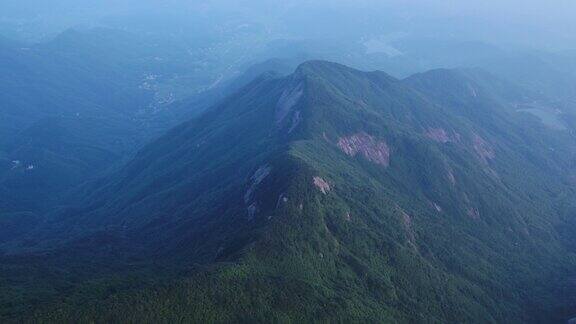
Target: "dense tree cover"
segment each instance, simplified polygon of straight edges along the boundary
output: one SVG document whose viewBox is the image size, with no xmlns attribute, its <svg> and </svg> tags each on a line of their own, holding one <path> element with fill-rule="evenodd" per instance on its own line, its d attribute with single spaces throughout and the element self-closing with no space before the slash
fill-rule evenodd
<svg viewBox="0 0 576 324">
<path fill-rule="evenodd" d="M 380 72 L 366 73 L 328 62 L 307 62 L 286 78 L 267 75 L 258 79 L 200 117 L 182 125 L 143 149 L 125 167 L 78 194 L 78 204 L 55 212 L 50 221 L 40 225 L 23 241 L 6 242 L 2 271 L 17 271 L 37 264 L 38 273 L 23 274 L 34 288 L 15 280 L 3 282 L 2 309 L 5 318 L 39 322 L 533 322 L 557 320 L 568 316 L 576 296 L 567 288 L 576 262 L 572 242 L 574 191 L 569 177 L 576 148 L 569 132 L 548 127 L 532 115 L 517 110 L 513 104 L 546 100 L 484 73 L 471 70 L 439 70 L 400 81 Z M 36 304 L 35 310 L 16 308 L 11 299 L 35 305 L 29 295 L 44 289 L 46 296 L 58 296 L 53 303 Z M 31 257 L 43 251 L 42 260 Z"/>
</svg>

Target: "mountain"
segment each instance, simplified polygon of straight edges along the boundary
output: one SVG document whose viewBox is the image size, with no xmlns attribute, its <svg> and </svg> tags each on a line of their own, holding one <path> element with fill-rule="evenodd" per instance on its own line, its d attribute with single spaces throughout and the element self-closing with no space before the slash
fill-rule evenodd
<svg viewBox="0 0 576 324">
<path fill-rule="evenodd" d="M 224 100 L 228 97 L 236 93 L 256 79 L 265 74 L 272 76 L 285 76 L 291 74 L 294 70 L 302 61 L 295 59 L 266 59 L 260 62 L 252 64 L 248 64 L 239 75 L 229 80 L 222 81 L 219 85 L 205 91 L 200 96 L 190 96 L 175 102 L 169 106 L 163 114 L 171 116 L 174 119 L 187 120 L 198 116 L 212 106 Z M 189 108 L 194 107 L 194 109 Z"/>
<path fill-rule="evenodd" d="M 18 132 L 47 117 L 71 117 L 110 118 L 114 123 L 123 122 L 132 127 L 137 126 L 156 133 L 181 122 L 180 116 L 166 112 L 171 103 L 194 96 L 201 97 L 201 93 L 212 87 L 216 88 L 219 82 L 234 77 L 233 68 L 208 61 L 199 44 L 195 47 L 177 39 L 152 35 L 142 35 L 109 28 L 70 29 L 48 41 L 32 44 L 22 44 L 0 39 L 0 68 L 2 87 L 0 102 L 5 107 L 0 113 L 0 146 L 10 142 Z M 231 70 L 227 75 L 223 69 Z"/>
<path fill-rule="evenodd" d="M 2 161 L 0 165 L 0 214 L 44 211 L 56 204 L 63 194 L 131 156 L 145 143 L 175 125 L 199 113 L 231 91 L 223 88 L 248 83 L 244 80 L 223 82 L 222 86 L 215 85 L 211 91 L 203 91 L 221 77 L 200 70 L 201 63 L 191 58 L 190 48 L 184 43 L 174 39 L 148 35 L 141 35 L 114 29 L 94 28 L 90 29 L 69 29 L 51 40 L 36 44 L 28 44 L 0 39 L 0 70 L 2 82 L 0 97 L 0 154 Z"/>
<path fill-rule="evenodd" d="M 500 57 L 494 58 L 486 62 L 482 65 L 489 68 L 491 72 L 503 78 L 512 80 L 526 88 L 550 97 L 555 98 L 567 99 L 574 103 L 574 90 L 576 86 L 576 76 L 573 69 L 576 65 L 576 56 L 570 52 L 549 53 L 537 51 L 532 51 L 522 52 Z"/>
<path fill-rule="evenodd" d="M 28 320 L 44 322 L 122 321 L 275 322 L 345 321 L 350 322 L 540 322 L 568 317 L 575 301 L 570 279 L 574 277 L 574 200 L 573 161 L 576 150 L 571 131 L 557 129 L 518 107 L 531 102 L 535 95 L 478 70 L 436 70 L 399 80 L 381 72 L 363 72 L 330 62 L 313 61 L 302 64 L 288 77 L 265 74 L 193 120 L 179 126 L 142 149 L 129 163 L 74 195 L 74 200 L 54 211 L 22 238 L 3 240 L 0 272 L 12 275 L 0 299 L 2 314 L 15 320 L 24 313 Z M 56 305 L 43 305 L 34 312 L 22 305 L 34 305 L 33 291 L 25 287 L 32 279 L 41 296 L 52 299 Z"/>
<path fill-rule="evenodd" d="M 123 113 L 120 108 L 125 109 L 143 104 L 146 100 L 147 96 L 144 91 L 135 87 L 131 89 L 122 83 L 122 79 L 112 80 L 112 76 L 104 69 L 100 69 L 86 60 L 73 60 L 53 52 L 40 49 L 36 47 L 18 47 L 1 53 L 2 93 L 0 100 L 5 108 L 1 115 L 2 143 L 10 142 L 14 135 L 24 128 L 43 118 L 53 116 L 73 116 L 78 114 L 95 117 L 110 116 L 120 119 Z"/>
<path fill-rule="evenodd" d="M 184 70 L 179 62 L 186 61 L 189 56 L 187 51 L 176 46 L 176 42 L 150 43 L 140 36 L 116 30 L 99 28 L 87 30 L 69 30 L 51 40 L 36 44 L 27 44 L 0 38 L 0 71 L 1 77 L 0 108 L 0 227 L 4 228 L 1 241 L 22 235 L 22 231 L 34 224 L 78 186 L 107 172 L 130 157 L 145 143 L 179 122 L 181 115 L 162 113 L 173 101 L 181 98 L 170 93 L 178 86 L 167 86 L 175 71 Z M 188 105 L 185 112 L 193 116 L 195 105 Z M 162 77 L 163 72 L 171 77 Z M 170 48 L 161 44 L 171 44 Z"/>
<path fill-rule="evenodd" d="M 148 126 L 143 118 L 138 118 L 136 112 L 147 105 L 153 96 L 148 90 L 139 88 L 139 84 L 132 84 L 124 76 L 128 70 L 100 63 L 91 56 L 70 55 L 77 47 L 72 44 L 68 47 L 43 44 L 26 44 L 8 41 L 0 41 L 0 73 L 1 82 L 0 101 L 0 154 L 3 161 L 0 165 L 0 224 L 5 225 L 4 220 L 14 214 L 37 214 L 53 205 L 64 192 L 101 172 L 132 153 L 145 141 L 157 133 L 161 126 Z"/>
</svg>

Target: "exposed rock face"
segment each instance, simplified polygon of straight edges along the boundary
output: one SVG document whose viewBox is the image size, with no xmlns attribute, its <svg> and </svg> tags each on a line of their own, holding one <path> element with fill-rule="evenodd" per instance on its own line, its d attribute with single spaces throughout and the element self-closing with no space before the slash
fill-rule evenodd
<svg viewBox="0 0 576 324">
<path fill-rule="evenodd" d="M 357 134 L 340 138 L 338 142 L 338 147 L 346 154 L 353 157 L 360 154 L 369 161 L 386 167 L 389 166 L 390 156 L 390 149 L 386 142 L 376 140 L 371 136 L 363 132 Z"/>
<path fill-rule="evenodd" d="M 485 162 L 486 162 L 495 158 L 495 152 L 493 148 L 492 148 L 490 144 L 477 134 L 473 134 L 473 147 L 478 156 Z"/>
<path fill-rule="evenodd" d="M 477 98 L 478 96 L 478 94 L 475 88 L 470 84 L 467 85 L 470 92 L 470 96 L 474 98 Z"/>
<path fill-rule="evenodd" d="M 254 174 L 251 179 L 253 180 L 255 184 L 260 184 L 270 173 L 272 169 L 270 166 L 266 165 L 265 165 L 261 167 L 254 173 Z"/>
<path fill-rule="evenodd" d="M 248 215 L 248 220 L 252 221 L 254 217 L 258 211 L 258 207 L 257 203 L 254 203 L 247 207 Z"/>
<path fill-rule="evenodd" d="M 262 166 L 255 172 L 251 178 L 252 182 L 251 186 L 249 188 L 245 194 L 244 197 L 245 202 L 248 204 L 252 199 L 253 194 L 259 184 L 271 173 L 272 169 L 269 165 L 265 165 L 263 166 Z"/>
<path fill-rule="evenodd" d="M 254 199 L 254 193 L 258 187 L 266 177 L 268 177 L 272 170 L 272 168 L 268 165 L 262 166 L 255 172 L 251 178 L 252 183 L 249 188 L 246 192 L 244 196 L 244 201 L 247 206 L 248 220 L 252 220 L 257 213 L 259 209 L 258 204 Z"/>
<path fill-rule="evenodd" d="M 290 128 L 289 127 L 288 133 L 292 133 L 300 123 L 301 119 L 301 115 L 300 111 L 294 111 Z"/>
<path fill-rule="evenodd" d="M 280 194 L 277 201 L 276 208 L 280 208 L 281 206 L 289 201 L 288 197 L 283 193 L 281 194 Z"/>
<path fill-rule="evenodd" d="M 461 137 L 459 133 L 453 132 L 451 133 L 442 128 L 428 128 L 424 133 L 425 136 L 431 140 L 435 141 L 436 142 L 444 144 L 449 143 L 456 143 L 460 142 Z"/>
<path fill-rule="evenodd" d="M 302 83 L 299 83 L 289 88 L 283 92 L 277 104 L 276 113 L 276 122 L 279 126 L 283 122 L 286 117 L 291 113 L 302 97 L 304 93 L 304 87 Z M 298 116 L 299 119 L 299 113 Z"/>
<path fill-rule="evenodd" d="M 331 186 L 325 180 L 320 177 L 314 177 L 313 180 L 314 185 L 324 194 L 326 194 L 331 191 Z"/>
<path fill-rule="evenodd" d="M 441 128 L 429 128 L 425 133 L 426 137 L 434 141 L 445 144 L 446 143 L 451 142 L 451 138 L 445 130 Z"/>
<path fill-rule="evenodd" d="M 475 220 L 479 220 L 480 218 L 480 213 L 478 209 L 474 208 L 468 208 L 467 215 L 471 218 Z"/>
<path fill-rule="evenodd" d="M 410 215 L 403 211 L 401 211 L 402 221 L 402 223 L 406 232 L 407 238 L 408 236 L 408 241 L 411 245 L 415 247 L 416 245 L 416 241 L 415 234 L 412 228 L 412 219 Z"/>
<path fill-rule="evenodd" d="M 447 172 L 447 177 L 450 182 L 452 186 L 456 185 L 456 179 L 453 170 L 449 168 Z"/>
</svg>

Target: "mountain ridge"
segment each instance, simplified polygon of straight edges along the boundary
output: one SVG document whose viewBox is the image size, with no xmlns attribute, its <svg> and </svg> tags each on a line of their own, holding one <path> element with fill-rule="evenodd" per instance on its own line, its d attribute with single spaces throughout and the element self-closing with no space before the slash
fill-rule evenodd
<svg viewBox="0 0 576 324">
<path fill-rule="evenodd" d="M 147 289 L 111 297 L 84 307 L 64 301 L 59 311 L 38 312 L 36 319 L 58 321 L 159 319 L 158 314 L 200 321 L 304 321 L 345 319 L 352 321 L 522 322 L 549 318 L 556 308 L 554 275 L 568 276 L 576 259 L 557 230 L 565 221 L 554 197 L 572 197 L 571 187 L 560 177 L 571 151 L 546 155 L 547 147 L 537 142 L 531 146 L 522 143 L 543 134 L 555 140 L 550 143 L 564 146 L 568 138 L 541 127 L 522 140 L 519 136 L 530 130 L 502 98 L 489 91 L 478 91 L 474 101 L 463 100 L 457 96 L 471 97 L 471 92 L 455 92 L 456 100 L 446 103 L 430 95 L 436 88 L 413 88 L 412 81 L 396 80 L 381 72 L 362 72 L 330 62 L 305 62 L 290 76 L 278 78 L 261 77 L 201 116 L 178 127 L 140 151 L 119 173 L 102 180 L 81 199 L 79 206 L 63 210 L 30 234 L 26 244 L 7 245 L 17 251 L 39 252 L 48 249 L 57 254 L 75 250 L 95 259 L 108 260 L 111 255 L 140 262 L 153 257 L 157 263 L 184 270 L 201 265 L 209 269 L 193 273 L 156 293 Z M 466 111 L 488 107 L 502 113 L 462 115 L 450 102 L 464 103 Z M 145 312 L 132 311 L 141 306 Z"/>
</svg>

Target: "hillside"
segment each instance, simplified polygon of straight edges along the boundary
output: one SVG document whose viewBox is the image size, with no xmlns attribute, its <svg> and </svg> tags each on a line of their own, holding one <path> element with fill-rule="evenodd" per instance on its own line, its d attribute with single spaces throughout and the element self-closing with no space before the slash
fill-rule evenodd
<svg viewBox="0 0 576 324">
<path fill-rule="evenodd" d="M 206 67 L 201 71 L 185 43 L 148 34 L 144 35 L 108 28 L 70 29 L 52 39 L 36 44 L 28 44 L 0 39 L 0 198 L 0 227 L 16 215 L 33 213 L 37 218 L 55 206 L 66 194 L 76 191 L 78 186 L 98 177 L 129 159 L 147 142 L 156 138 L 172 127 L 199 114 L 205 109 L 247 83 L 264 70 L 279 70 L 282 63 L 264 63 L 235 78 L 232 71 L 216 85 L 216 69 Z"/>
<path fill-rule="evenodd" d="M 4 243 L 4 269 L 32 261 L 39 268 L 58 269 L 58 264 L 73 264 L 77 287 L 60 289 L 66 296 L 53 305 L 44 305 L 30 319 L 42 322 L 144 322 L 167 321 L 227 322 L 301 322 L 318 321 L 379 322 L 538 322 L 564 318 L 576 299 L 568 285 L 576 262 L 571 234 L 574 199 L 572 162 L 576 149 L 570 132 L 551 127 L 534 116 L 514 108 L 534 99 L 533 95 L 478 71 L 438 70 L 399 80 L 380 72 L 362 72 L 333 63 L 317 61 L 304 63 L 290 76 L 277 78 L 269 75 L 259 78 L 196 119 L 182 125 L 147 146 L 115 174 L 100 179 L 90 188 L 76 194 L 75 201 L 55 212 L 23 239 Z M 125 289 L 110 289 L 92 299 L 81 289 L 111 286 L 102 267 L 97 274 L 81 269 L 85 262 L 121 268 L 126 277 L 153 266 L 162 268 L 171 280 L 149 287 L 141 283 Z M 4 284 L 13 291 L 21 288 L 19 282 Z M 31 277 L 46 285 L 41 276 Z"/>
</svg>

